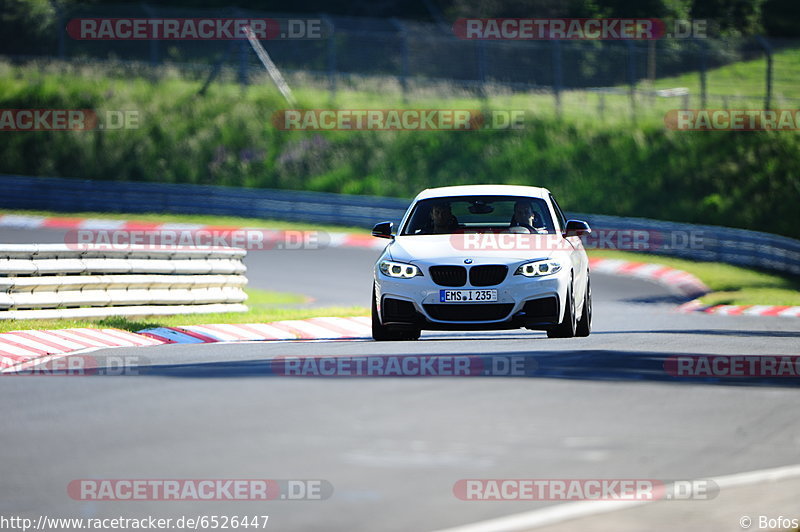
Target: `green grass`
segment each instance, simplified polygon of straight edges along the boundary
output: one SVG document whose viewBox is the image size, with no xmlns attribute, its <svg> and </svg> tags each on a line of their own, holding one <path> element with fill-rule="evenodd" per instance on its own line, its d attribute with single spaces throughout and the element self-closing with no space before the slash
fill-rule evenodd
<svg viewBox="0 0 800 532">
<path fill-rule="evenodd" d="M 709 94 L 722 94 L 728 96 L 755 100 L 763 103 L 766 90 L 766 80 L 767 60 L 764 58 L 755 60 L 738 62 L 707 71 L 707 90 Z M 777 105 L 786 99 L 800 99 L 800 85 L 797 80 L 800 75 L 800 49 L 790 49 L 780 51 L 774 54 L 773 97 Z M 659 89 L 685 87 L 694 95 L 700 95 L 700 76 L 696 73 L 688 73 L 679 76 L 657 79 L 652 87 Z M 796 101 L 790 108 L 796 107 Z"/>
<path fill-rule="evenodd" d="M 366 88 L 355 90 L 340 90 L 333 101 L 335 108 L 381 108 L 390 104 L 395 107 L 448 107 L 466 109 L 522 109 L 539 118 L 554 117 L 556 113 L 553 95 L 548 91 L 512 92 L 502 86 L 489 84 L 484 88 L 488 98 L 479 98 L 471 92 L 452 84 L 443 83 L 433 90 L 421 87 L 415 89 L 413 78 L 409 83 L 411 93 L 404 97 L 395 78 L 386 77 L 363 80 L 360 84 Z M 732 108 L 762 108 L 766 91 L 766 58 L 736 62 L 706 71 L 708 107 L 723 107 L 726 102 Z M 632 114 L 628 86 L 616 86 L 622 94 L 605 94 L 583 91 L 565 91 L 561 93 L 562 117 L 576 123 L 600 121 L 609 125 L 631 124 Z M 787 49 L 774 53 L 773 106 L 795 108 L 800 97 L 800 49 Z M 666 110 L 683 107 L 683 97 L 651 97 L 640 93 L 636 98 L 637 124 L 661 124 Z M 658 78 L 650 85 L 648 80 L 641 81 L 637 89 L 643 92 L 652 90 L 682 87 L 689 89 L 689 107 L 700 107 L 700 76 L 698 72 L 689 72 L 681 75 Z M 322 83 L 317 86 L 305 76 L 300 75 L 293 81 L 301 101 L 331 103 Z M 448 94 L 447 98 L 442 98 L 441 94 Z"/>
<path fill-rule="evenodd" d="M 242 313 L 222 313 L 143 317 L 145 318 L 112 317 L 92 319 L 4 320 L 0 320 L 0 333 L 12 331 L 38 329 L 42 330 L 72 328 L 116 328 L 134 332 L 147 328 L 221 323 L 225 324 L 242 323 L 266 323 L 274 321 L 311 318 L 316 317 L 344 317 L 369 315 L 369 308 L 362 307 L 291 308 L 306 301 L 301 295 L 252 289 L 245 289 L 248 296 L 247 304 L 250 311 Z"/>
<path fill-rule="evenodd" d="M 701 262 L 650 254 L 611 250 L 589 250 L 589 257 L 620 259 L 637 262 L 656 263 L 689 272 L 698 278 L 713 291 L 699 299 L 704 303 L 710 305 L 726 304 L 735 305 L 800 305 L 800 278 L 759 271 L 721 263 Z"/>
<path fill-rule="evenodd" d="M 208 215 L 193 215 L 158 213 L 123 213 L 101 212 L 86 212 L 64 213 L 51 211 L 8 209 L 0 209 L 0 215 L 11 214 L 29 216 L 42 216 L 64 218 L 88 218 L 122 220 L 134 222 L 165 223 L 187 223 L 226 227 L 236 227 L 259 228 L 278 230 L 288 230 L 309 231 L 313 230 L 333 232 L 341 232 L 369 234 L 367 230 L 363 228 L 343 226 L 325 225 L 256 218 Z"/>
<path fill-rule="evenodd" d="M 110 66 L 79 67 L 58 62 L 17 66 L 0 62 L 0 108 L 60 108 L 131 109 L 141 112 L 141 125 L 137 130 L 69 132 L 5 132 L 0 147 L 0 172 L 110 180 L 206 184 L 411 197 L 425 187 L 481 183 L 537 185 L 552 189 L 566 210 L 747 228 L 800 237 L 794 205 L 800 204 L 800 132 L 686 132 L 665 130 L 662 118 L 666 108 L 683 106 L 679 99 L 640 98 L 635 125 L 625 96 L 606 96 L 603 118 L 598 111 L 601 95 L 582 92 L 564 93 L 563 116 L 556 116 L 551 96 L 540 94 L 509 94 L 496 87 L 485 102 L 460 91 L 413 95 L 408 107 L 504 109 L 527 109 L 532 112 L 523 129 L 466 132 L 280 131 L 271 122 L 272 113 L 287 106 L 269 84 L 253 84 L 243 89 L 234 83 L 214 82 L 204 97 L 196 95 L 201 83 L 169 69 L 158 69 L 157 79 L 124 77 Z M 399 95 L 366 86 L 358 90 L 338 92 L 334 105 L 346 107 L 390 107 L 399 105 Z M 321 88 L 300 86 L 296 91 L 301 108 L 328 107 L 330 95 Z M 744 66 L 755 85 L 759 66 Z M 667 86 L 680 85 L 685 79 L 659 80 Z M 782 63 L 798 62 L 797 56 L 788 52 Z M 783 85 L 781 94 L 796 94 L 798 89 Z"/>
<path fill-rule="evenodd" d="M 511 92 L 503 87 L 489 84 L 484 88 L 488 98 L 480 98 L 470 92 L 453 85 L 443 84 L 435 90 L 420 88 L 415 91 L 411 80 L 411 94 L 404 97 L 397 82 L 392 78 L 380 78 L 364 82 L 368 89 L 339 91 L 333 102 L 336 108 L 365 108 L 386 107 L 388 103 L 399 108 L 416 107 L 478 109 L 521 109 L 538 118 L 552 118 L 556 116 L 554 96 L 546 91 Z M 737 62 L 708 70 L 706 75 L 707 95 L 707 108 L 763 108 L 766 91 L 766 58 L 752 60 Z M 634 120 L 627 86 L 616 86 L 621 94 L 601 94 L 589 91 L 565 91 L 561 93 L 561 117 L 572 123 L 584 124 L 600 121 L 608 125 L 630 125 Z M 796 108 L 800 98 L 800 49 L 787 49 L 774 53 L 773 94 L 772 107 Z M 651 97 L 646 94 L 638 94 L 635 99 L 637 125 L 661 125 L 667 110 L 684 107 L 683 97 Z M 643 93 L 653 90 L 683 87 L 689 89 L 688 107 L 700 107 L 701 80 L 699 72 L 689 72 L 681 75 L 658 78 L 651 84 L 646 79 L 636 88 Z M 300 75 L 296 81 L 301 101 L 331 103 L 322 88 L 304 88 L 310 81 Z M 442 98 L 444 92 L 448 97 Z"/>
</svg>

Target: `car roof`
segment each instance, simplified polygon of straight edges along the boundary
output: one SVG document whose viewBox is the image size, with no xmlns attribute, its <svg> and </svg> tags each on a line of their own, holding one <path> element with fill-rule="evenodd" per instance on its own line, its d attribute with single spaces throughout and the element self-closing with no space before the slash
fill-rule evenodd
<svg viewBox="0 0 800 532">
<path fill-rule="evenodd" d="M 513 196 L 532 197 L 544 199 L 549 194 L 549 190 L 539 187 L 512 185 L 497 185 L 488 184 L 484 185 L 464 185 L 432 188 L 424 190 L 418 194 L 414 201 L 432 198 L 456 196 L 483 195 L 501 195 Z"/>
</svg>

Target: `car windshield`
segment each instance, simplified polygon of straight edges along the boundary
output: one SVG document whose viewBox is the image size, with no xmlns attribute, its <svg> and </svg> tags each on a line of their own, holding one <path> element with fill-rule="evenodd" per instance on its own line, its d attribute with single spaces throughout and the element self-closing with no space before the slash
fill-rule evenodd
<svg viewBox="0 0 800 532">
<path fill-rule="evenodd" d="M 402 231 L 402 235 L 446 234 L 480 232 L 507 232 L 537 234 L 551 234 L 556 231 L 546 202 L 539 198 L 512 196 L 456 196 L 426 199 L 417 202 Z"/>
</svg>

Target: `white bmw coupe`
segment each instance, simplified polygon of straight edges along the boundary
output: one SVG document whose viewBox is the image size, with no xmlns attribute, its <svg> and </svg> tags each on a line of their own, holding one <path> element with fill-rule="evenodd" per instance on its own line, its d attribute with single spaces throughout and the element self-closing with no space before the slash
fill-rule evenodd
<svg viewBox="0 0 800 532">
<path fill-rule="evenodd" d="M 391 222 L 378 223 L 373 229 L 372 235 L 391 240 L 375 265 L 372 304 L 372 335 L 375 340 L 417 340 L 422 330 L 476 330 L 525 328 L 546 331 L 549 338 L 565 338 L 590 335 L 592 308 L 588 259 L 580 237 L 592 231 L 586 222 L 567 219 L 548 189 L 523 186 L 497 185 L 467 185 L 424 190 L 413 200 L 396 231 Z"/>
</svg>

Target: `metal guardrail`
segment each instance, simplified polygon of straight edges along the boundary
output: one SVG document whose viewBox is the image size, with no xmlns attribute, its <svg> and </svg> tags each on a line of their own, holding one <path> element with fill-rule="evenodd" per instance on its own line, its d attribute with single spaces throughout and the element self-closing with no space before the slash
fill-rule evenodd
<svg viewBox="0 0 800 532">
<path fill-rule="evenodd" d="M 233 248 L 185 248 L 153 249 L 131 246 L 122 250 L 95 245 L 34 244 L 30 245 L 0 245 L 0 319 L 67 318 L 111 316 L 152 315 L 246 311 L 244 287 L 247 281 L 243 261 L 246 250 Z"/>
<path fill-rule="evenodd" d="M 409 203 L 408 199 L 266 189 L 246 189 L 212 186 L 102 181 L 0 175 L 0 208 L 78 212 L 100 212 L 209 214 L 274 219 L 370 228 L 376 222 L 386 220 L 399 222 Z M 661 243 L 639 251 L 703 261 L 713 261 L 800 275 L 800 241 L 788 237 L 741 229 L 634 218 L 573 213 L 569 216 L 588 221 L 593 228 L 605 230 L 644 231 Z M 695 237 L 695 245 L 670 246 L 673 235 L 682 233 Z"/>
<path fill-rule="evenodd" d="M 285 190 L 251 189 L 218 186 L 106 181 L 0 175 L 0 207 L 18 209 L 37 209 L 67 212 L 109 212 L 197 214 L 262 218 L 273 218 L 282 220 L 361 227 L 372 227 L 376 219 L 400 219 L 409 202 L 402 199 Z"/>
<path fill-rule="evenodd" d="M 573 213 L 570 217 L 586 220 L 594 230 L 610 231 L 645 232 L 649 240 L 648 245 L 638 251 L 699 261 L 717 262 L 796 275 L 800 275 L 800 241 L 789 237 L 741 229 L 718 226 L 702 225 L 637 218 L 620 217 Z"/>
</svg>

